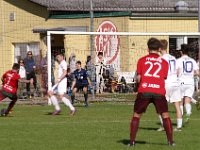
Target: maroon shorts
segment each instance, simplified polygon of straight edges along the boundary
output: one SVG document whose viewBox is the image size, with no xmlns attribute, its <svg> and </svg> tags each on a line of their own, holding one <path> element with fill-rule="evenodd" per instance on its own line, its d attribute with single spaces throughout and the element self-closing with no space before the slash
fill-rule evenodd
<svg viewBox="0 0 200 150">
<path fill-rule="evenodd" d="M 165 112 L 168 112 L 168 106 L 167 101 L 165 97 L 165 96 L 157 94 L 149 93 L 138 93 L 134 106 L 134 112 L 138 113 L 139 114 L 140 114 L 146 111 L 147 108 L 150 103 L 153 103 L 156 109 L 157 113 L 161 114 Z"/>
<path fill-rule="evenodd" d="M 7 97 L 2 93 L 2 90 L 0 90 L 0 101 L 1 101 Z"/>
<path fill-rule="evenodd" d="M 7 97 L 11 99 L 12 100 L 16 100 L 17 99 L 17 95 L 16 94 L 12 94 L 4 91 L 5 90 L 0 90 L 0 101 L 1 101 Z"/>
</svg>

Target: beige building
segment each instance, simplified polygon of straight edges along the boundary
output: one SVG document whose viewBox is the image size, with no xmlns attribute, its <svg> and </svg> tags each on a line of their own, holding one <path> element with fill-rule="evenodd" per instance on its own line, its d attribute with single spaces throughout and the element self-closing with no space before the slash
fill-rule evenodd
<svg viewBox="0 0 200 150">
<path fill-rule="evenodd" d="M 0 76 L 7 70 L 11 68 L 12 64 L 20 58 L 26 57 L 26 52 L 29 50 L 33 51 L 34 56 L 37 63 L 37 67 L 40 68 L 40 61 L 42 57 L 45 57 L 47 50 L 46 39 L 47 31 L 90 31 L 90 26 L 91 22 L 90 17 L 90 1 L 88 0 L 76 1 L 72 3 L 68 0 L 53 1 L 53 0 L 46 1 L 40 0 L 0 0 L 0 65 Z M 177 0 L 171 0 L 165 1 L 153 0 L 151 3 L 147 0 L 138 1 L 130 0 L 120 0 L 116 2 L 112 1 L 98 0 L 93 0 L 94 18 L 94 31 L 97 31 L 104 22 L 108 21 L 112 23 L 118 32 L 198 32 L 198 26 L 197 0 L 187 0 L 180 2 Z M 119 36 L 118 46 L 114 45 L 119 50 L 117 63 L 119 64 L 120 71 L 134 71 L 136 68 L 136 63 L 139 58 L 147 53 L 146 43 L 149 37 L 150 36 Z M 77 59 L 86 62 L 86 57 L 91 54 L 90 36 L 70 35 L 53 35 L 51 39 L 52 56 L 59 51 L 65 52 L 67 60 L 72 53 L 76 53 Z M 195 43 L 198 37 L 190 36 L 161 36 L 157 38 L 166 38 L 170 43 L 170 49 L 179 49 L 181 44 L 184 42 Z M 112 50 L 109 54 L 109 48 L 105 49 L 107 55 L 112 55 Z M 97 48 L 98 44 L 94 41 L 94 52 Z M 114 59 L 114 53 L 111 59 Z"/>
</svg>

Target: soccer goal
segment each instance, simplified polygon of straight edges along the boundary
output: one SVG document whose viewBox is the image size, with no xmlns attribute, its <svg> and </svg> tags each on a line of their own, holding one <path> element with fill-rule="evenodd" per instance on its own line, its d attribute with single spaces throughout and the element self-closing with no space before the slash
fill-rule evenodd
<svg viewBox="0 0 200 150">
<path fill-rule="evenodd" d="M 189 44 L 191 47 L 191 57 L 198 61 L 199 55 L 199 47 L 198 43 L 200 34 L 199 32 L 118 32 L 116 28 L 112 26 L 107 26 L 103 28 L 99 27 L 98 32 L 89 32 L 67 31 L 48 31 L 47 34 L 48 61 L 48 64 L 51 64 L 52 56 L 52 41 L 56 40 L 56 36 L 61 36 L 64 40 L 64 45 L 66 60 L 70 64 L 69 59 L 72 55 L 72 54 L 76 56 L 76 61 L 79 60 L 82 62 L 82 67 L 85 67 L 87 60 L 87 56 L 91 56 L 91 60 L 94 67 L 98 60 L 97 56 L 99 52 L 103 52 L 103 55 L 108 71 L 110 68 L 114 78 L 117 78 L 118 82 L 122 76 L 131 84 L 135 72 L 138 59 L 148 53 L 147 48 L 147 42 L 149 38 L 154 37 L 160 39 L 166 39 L 168 42 L 168 49 L 171 54 L 178 58 L 180 55 L 181 44 Z M 50 90 L 52 86 L 51 77 L 51 65 L 48 65 L 48 89 Z M 92 78 L 95 80 L 95 77 Z M 96 75 L 94 72 L 94 76 Z"/>
</svg>

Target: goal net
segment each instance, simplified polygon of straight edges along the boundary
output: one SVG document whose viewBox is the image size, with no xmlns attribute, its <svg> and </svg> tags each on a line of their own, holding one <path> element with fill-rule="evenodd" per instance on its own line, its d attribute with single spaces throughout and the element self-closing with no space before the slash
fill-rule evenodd
<svg viewBox="0 0 200 150">
<path fill-rule="evenodd" d="M 168 42 L 168 52 L 178 58 L 180 57 L 180 50 L 182 44 L 187 44 L 191 46 L 190 56 L 197 60 L 198 60 L 199 50 L 198 46 L 199 34 L 198 32 L 168 32 L 164 33 L 156 32 L 152 33 L 138 32 L 117 32 L 117 30 L 113 28 L 108 27 L 107 32 L 102 32 L 102 29 L 98 29 L 98 32 L 89 32 L 67 31 L 48 31 L 47 41 L 48 51 L 48 63 L 50 64 L 53 56 L 52 53 L 59 52 L 55 49 L 51 49 L 53 48 L 52 37 L 55 41 L 57 36 L 62 36 L 64 40 L 64 52 L 70 68 L 72 64 L 72 57 L 76 55 L 76 61 L 79 60 L 82 62 L 82 66 L 84 69 L 87 65 L 87 58 L 91 56 L 91 63 L 92 67 L 87 68 L 89 71 L 91 79 L 95 86 L 96 79 L 98 75 L 95 71 L 95 66 L 98 61 L 98 57 L 97 56 L 99 52 L 102 52 L 107 72 L 108 73 L 104 75 L 113 80 L 117 80 L 119 83 L 123 76 L 126 81 L 130 85 L 134 83 L 134 77 L 137 63 L 138 59 L 148 53 L 147 48 L 147 42 L 149 38 L 154 37 L 160 39 L 166 39 Z M 48 65 L 48 82 L 48 87 L 51 88 L 51 65 Z M 112 92 L 112 89 L 107 89 L 106 85 L 104 88 Z"/>
</svg>

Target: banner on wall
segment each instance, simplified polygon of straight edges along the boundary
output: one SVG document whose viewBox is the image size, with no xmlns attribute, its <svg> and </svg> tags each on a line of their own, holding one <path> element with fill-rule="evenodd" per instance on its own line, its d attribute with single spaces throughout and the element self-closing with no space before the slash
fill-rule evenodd
<svg viewBox="0 0 200 150">
<path fill-rule="evenodd" d="M 95 37 L 95 41 L 96 55 L 98 55 L 98 52 L 103 52 L 104 59 L 107 65 L 112 65 L 115 69 L 116 71 L 120 71 L 120 37 L 117 35 L 96 35 Z M 97 32 L 117 32 L 117 29 L 115 25 L 110 21 L 103 21 L 98 28 Z M 99 58 L 97 57 L 96 57 L 97 59 Z"/>
</svg>

